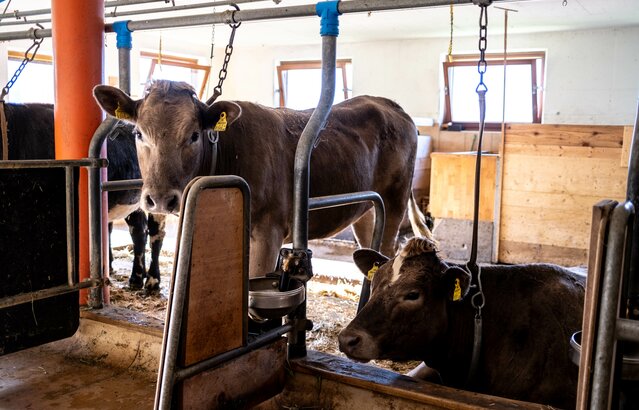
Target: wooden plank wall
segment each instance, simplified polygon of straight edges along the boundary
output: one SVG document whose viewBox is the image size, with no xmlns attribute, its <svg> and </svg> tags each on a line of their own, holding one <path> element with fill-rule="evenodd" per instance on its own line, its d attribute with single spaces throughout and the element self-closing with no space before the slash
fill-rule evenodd
<svg viewBox="0 0 639 410">
<path fill-rule="evenodd" d="M 430 210 L 433 217 L 472 220 L 474 205 L 474 184 L 476 161 L 476 156 L 474 152 L 458 153 L 433 152 L 431 156 L 432 163 L 431 180 L 431 197 Z M 496 176 L 498 159 L 496 154 L 484 154 L 482 157 L 480 187 L 480 197 L 479 220 L 484 221 L 494 221 Z"/>
<path fill-rule="evenodd" d="M 498 261 L 508 263 L 551 262 L 567 266 L 586 264 L 592 211 L 593 205 L 602 199 L 624 199 L 628 167 L 623 165 L 622 155 L 624 126 L 525 125 L 521 124 L 507 125 L 504 142 L 503 176 L 499 230 Z"/>
</svg>

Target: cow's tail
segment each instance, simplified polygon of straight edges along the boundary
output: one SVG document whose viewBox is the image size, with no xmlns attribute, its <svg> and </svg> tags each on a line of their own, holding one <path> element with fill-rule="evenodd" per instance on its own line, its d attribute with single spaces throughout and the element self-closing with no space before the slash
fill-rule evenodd
<svg viewBox="0 0 639 410">
<path fill-rule="evenodd" d="M 414 235 L 417 237 L 422 237 L 430 239 L 434 239 L 431 231 L 427 225 L 426 218 L 424 214 L 420 210 L 417 204 L 413 193 L 411 192 L 408 205 L 408 215 Z"/>
</svg>

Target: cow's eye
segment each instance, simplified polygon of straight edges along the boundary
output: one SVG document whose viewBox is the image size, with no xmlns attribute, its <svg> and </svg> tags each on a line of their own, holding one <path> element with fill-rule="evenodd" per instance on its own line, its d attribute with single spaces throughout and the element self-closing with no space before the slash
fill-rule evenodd
<svg viewBox="0 0 639 410">
<path fill-rule="evenodd" d="M 143 137 L 141 132 L 139 130 L 135 130 L 133 133 L 137 141 L 143 141 Z"/>
<path fill-rule="evenodd" d="M 198 141 L 200 136 L 199 132 L 193 132 L 191 136 L 191 143 L 194 143 Z"/>
<path fill-rule="evenodd" d="M 407 293 L 404 297 L 405 300 L 409 300 L 413 301 L 419 299 L 420 295 L 420 293 L 416 291 L 412 291 L 412 292 Z"/>
</svg>

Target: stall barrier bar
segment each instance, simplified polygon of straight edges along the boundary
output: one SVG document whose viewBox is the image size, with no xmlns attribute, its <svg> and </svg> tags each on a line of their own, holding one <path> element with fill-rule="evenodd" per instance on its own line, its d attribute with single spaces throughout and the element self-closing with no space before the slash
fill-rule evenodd
<svg viewBox="0 0 639 410">
<path fill-rule="evenodd" d="M 371 244 L 371 248 L 378 251 L 381 246 L 382 236 L 385 224 L 385 210 L 382 198 L 377 192 L 371 191 L 364 191 L 360 192 L 309 198 L 309 210 L 315 210 L 365 202 L 372 202 L 375 210 L 375 222 L 373 235 Z"/>
<path fill-rule="evenodd" d="M 75 217 L 75 194 L 74 173 L 72 167 L 65 167 L 66 209 L 66 226 L 67 248 L 67 282 L 68 286 L 72 286 L 79 281 L 75 260 L 77 256 L 76 252 Z"/>
<path fill-rule="evenodd" d="M 0 161 L 0 169 L 16 169 L 39 168 L 55 168 L 78 167 L 97 168 L 106 167 L 108 162 L 104 159 L 98 158 L 96 159 L 61 160 L 30 160 Z"/>
<path fill-rule="evenodd" d="M 624 276 L 623 271 L 627 271 L 628 267 L 626 255 L 630 239 L 629 235 L 632 231 L 631 223 L 634 215 L 634 208 L 631 201 L 617 205 L 613 211 L 610 224 L 605 263 L 605 267 L 602 286 L 594 356 L 591 399 L 589 408 L 596 410 L 610 408 L 612 375 L 614 358 L 617 345 L 616 340 L 616 331 L 619 314 L 619 304 L 621 284 L 621 280 Z"/>
<path fill-rule="evenodd" d="M 102 170 L 97 168 L 89 168 L 88 172 L 89 232 L 90 277 L 94 280 L 102 280 L 103 276 L 102 217 L 103 208 L 101 184 L 101 176 Z M 88 155 L 91 160 L 103 162 L 105 168 L 109 162 L 104 158 L 101 158 L 102 147 L 107 136 L 119 121 L 114 118 L 108 116 L 98 127 L 94 133 L 89 145 Z M 88 303 L 91 308 L 101 308 L 103 303 L 101 290 L 96 292 L 90 292 Z"/>
<path fill-rule="evenodd" d="M 132 179 L 130 180 L 106 181 L 102 183 L 102 190 L 107 192 L 118 191 L 130 190 L 141 189 L 143 184 L 143 179 Z"/>
<path fill-rule="evenodd" d="M 308 17 L 316 15 L 315 4 L 276 8 L 269 8 L 235 11 L 228 11 L 217 13 L 176 17 L 130 21 L 128 25 L 129 30 L 133 31 L 219 24 L 229 24 L 233 19 L 237 22 L 279 19 L 286 18 Z M 381 0 L 373 2 L 351 0 L 349 1 L 340 1 L 338 8 L 341 14 L 362 12 L 434 7 L 456 5 L 464 5 L 471 4 L 469 0 Z M 20 31 L 0 33 L 0 41 L 6 41 L 22 39 L 33 39 L 34 34 L 38 37 L 51 37 L 51 29 L 39 29 L 37 30 Z M 105 28 L 107 32 L 113 32 L 112 24 L 107 24 Z M 493 3 L 506 2 L 513 0 L 493 0 Z"/>
<path fill-rule="evenodd" d="M 36 291 L 5 297 L 0 299 L 0 310 L 9 307 L 32 302 L 77 291 L 81 289 L 92 288 L 103 285 L 102 283 L 93 279 L 87 279 L 85 281 L 71 285 L 61 285 Z"/>
<path fill-rule="evenodd" d="M 635 320 L 621 318 L 617 320 L 616 333 L 619 340 L 627 341 L 639 343 L 639 322 Z"/>
<path fill-rule="evenodd" d="M 292 324 L 288 323 L 264 333 L 257 337 L 246 345 L 218 355 L 206 360 L 197 363 L 191 366 L 177 370 L 174 374 L 174 383 L 184 380 L 198 374 L 206 371 L 246 354 L 265 346 L 275 341 L 293 329 Z"/>
<path fill-rule="evenodd" d="M 171 404 L 175 375 L 181 370 L 177 365 L 176 361 L 178 354 L 182 323 L 184 318 L 183 314 L 187 296 L 189 271 L 191 262 L 190 258 L 194 235 L 194 218 L 197 202 L 196 192 L 206 188 L 237 188 L 241 190 L 244 200 L 243 206 L 244 210 L 243 219 L 245 223 L 244 230 L 243 249 L 249 249 L 250 227 L 250 219 L 249 186 L 241 177 L 230 175 L 228 176 L 220 176 L 202 177 L 193 184 L 185 198 L 181 212 L 181 231 L 179 235 L 179 244 L 174 263 L 174 277 L 170 293 L 170 308 L 165 325 L 165 335 L 162 349 L 163 353 L 160 365 L 161 380 L 157 384 L 155 403 L 155 409 L 171 409 Z M 248 281 L 248 273 L 249 257 L 248 253 L 243 256 L 244 273 L 243 271 L 244 280 Z M 245 295 L 244 305 L 248 307 L 248 291 Z M 244 287 L 248 289 L 248 282 Z"/>
<path fill-rule="evenodd" d="M 162 7 L 136 10 L 122 11 L 115 10 L 105 13 L 105 18 L 116 18 L 120 17 L 144 14 L 165 13 L 170 13 L 178 11 L 190 10 L 207 8 L 234 4 L 238 4 L 258 2 L 265 2 L 266 0 L 227 0 L 223 1 L 219 1 L 191 4 L 176 6 L 166 6 Z M 0 26 L 31 25 L 38 23 L 44 24 L 52 22 L 50 18 L 34 19 L 22 19 L 22 17 L 37 15 L 50 15 L 51 9 L 37 9 L 39 10 L 17 11 L 10 14 L 11 20 L 0 23 Z M 153 1 L 163 1 L 166 5 L 166 0 L 147 0 L 142 3 L 147 3 Z M 110 5 L 106 1 L 105 8 L 115 7 L 115 5 Z M 126 6 L 129 4 L 118 5 L 118 7 Z"/>
</svg>

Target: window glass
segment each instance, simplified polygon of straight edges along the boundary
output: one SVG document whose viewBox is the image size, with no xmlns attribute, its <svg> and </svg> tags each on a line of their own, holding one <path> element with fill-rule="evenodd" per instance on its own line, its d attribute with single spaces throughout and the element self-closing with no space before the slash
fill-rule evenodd
<svg viewBox="0 0 639 410">
<path fill-rule="evenodd" d="M 449 68 L 449 81 L 451 89 L 450 97 L 452 122 L 477 122 L 479 117 L 478 96 L 476 92 L 476 88 L 479 81 L 479 75 L 476 66 L 459 66 Z M 533 123 L 532 89 L 531 65 L 512 65 L 507 67 L 506 80 L 506 100 L 505 122 Z M 484 75 L 484 82 L 488 88 L 486 95 L 486 122 L 502 122 L 504 80 L 503 66 L 489 66 Z"/>
<path fill-rule="evenodd" d="M 316 107 L 320 97 L 322 73 L 321 68 L 321 61 L 302 61 L 300 62 L 282 62 L 278 68 L 278 80 L 279 88 L 275 92 L 275 98 L 279 105 L 295 109 L 306 109 Z M 334 104 L 338 103 L 352 97 L 352 91 L 349 86 L 352 82 L 352 65 L 350 60 L 337 60 L 336 67 Z"/>
<path fill-rule="evenodd" d="M 10 90 L 6 100 L 15 103 L 27 103 L 31 102 L 46 103 L 54 104 L 54 80 L 53 65 L 48 62 L 39 62 L 34 60 L 28 63 Z M 18 60 L 10 58 L 8 61 L 8 77 L 10 80 L 23 59 Z"/>
</svg>

